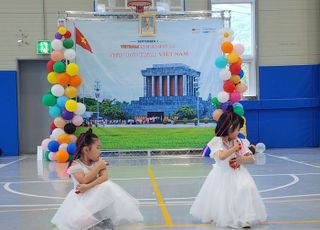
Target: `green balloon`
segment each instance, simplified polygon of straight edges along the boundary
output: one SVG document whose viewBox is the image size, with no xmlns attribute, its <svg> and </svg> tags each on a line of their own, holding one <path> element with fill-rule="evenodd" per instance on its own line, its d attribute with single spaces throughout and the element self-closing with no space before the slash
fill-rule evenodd
<svg viewBox="0 0 320 230">
<path fill-rule="evenodd" d="M 239 115 L 239 116 L 243 116 L 244 115 L 244 111 L 242 107 L 238 106 L 237 106 L 233 108 L 233 112 Z"/>
<path fill-rule="evenodd" d="M 50 93 L 46 93 L 48 94 L 44 94 L 42 98 L 42 104 L 46 106 L 52 106 L 56 104 L 56 97 Z"/>
<path fill-rule="evenodd" d="M 222 104 L 220 103 L 216 105 L 216 109 L 221 109 L 222 108 Z"/>
<path fill-rule="evenodd" d="M 56 73 L 60 73 L 65 72 L 65 70 L 66 68 L 64 63 L 60 61 L 56 62 L 55 62 L 53 66 L 53 68 Z"/>
<path fill-rule="evenodd" d="M 46 160 L 49 161 L 50 161 L 49 156 L 50 151 L 46 151 L 44 154 Z"/>
<path fill-rule="evenodd" d="M 69 49 L 73 47 L 74 43 L 72 39 L 65 39 L 64 38 L 63 45 L 66 49 Z"/>
<path fill-rule="evenodd" d="M 211 102 L 213 103 L 211 104 L 217 105 L 219 102 L 217 98 L 218 97 L 214 97 L 215 98 L 212 98 Z"/>
<path fill-rule="evenodd" d="M 73 155 L 70 155 L 69 153 L 68 160 L 69 161 L 71 161 L 73 159 Z"/>
</svg>

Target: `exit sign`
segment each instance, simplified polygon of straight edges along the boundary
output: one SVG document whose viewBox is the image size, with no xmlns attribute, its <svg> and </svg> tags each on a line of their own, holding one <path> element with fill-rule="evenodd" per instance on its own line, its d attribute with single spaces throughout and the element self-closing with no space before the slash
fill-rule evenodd
<svg viewBox="0 0 320 230">
<path fill-rule="evenodd" d="M 37 54 L 43 55 L 48 54 L 52 53 L 51 52 L 51 41 L 49 40 L 38 40 L 37 43 Z"/>
</svg>

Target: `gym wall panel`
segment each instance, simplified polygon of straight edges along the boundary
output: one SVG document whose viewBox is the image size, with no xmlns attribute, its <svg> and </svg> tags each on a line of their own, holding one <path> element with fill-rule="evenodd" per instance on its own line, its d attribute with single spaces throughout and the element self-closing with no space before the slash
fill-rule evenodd
<svg viewBox="0 0 320 230">
<path fill-rule="evenodd" d="M 17 88 L 17 75 L 16 71 L 0 71 L 0 98 L 1 110 L 0 119 L 1 123 L 0 142 L 0 146 L 5 156 L 13 156 L 18 155 L 19 151 L 18 130 L 18 111 L 17 92 L 16 94 Z"/>
</svg>

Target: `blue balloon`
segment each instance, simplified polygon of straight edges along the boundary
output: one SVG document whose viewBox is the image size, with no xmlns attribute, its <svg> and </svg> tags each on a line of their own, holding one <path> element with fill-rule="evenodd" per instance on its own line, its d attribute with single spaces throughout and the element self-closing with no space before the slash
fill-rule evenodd
<svg viewBox="0 0 320 230">
<path fill-rule="evenodd" d="M 233 108 L 237 107 L 241 107 L 243 110 L 243 105 L 240 103 L 238 102 L 233 104 Z"/>
<path fill-rule="evenodd" d="M 66 101 L 70 99 L 69 98 L 65 96 L 61 96 L 57 98 L 57 105 L 60 107 L 64 107 L 66 102 L 68 102 Z"/>
<path fill-rule="evenodd" d="M 76 151 L 76 144 L 75 143 L 71 143 L 69 144 L 68 144 L 67 148 L 67 152 L 71 155 L 73 155 Z"/>
<path fill-rule="evenodd" d="M 59 142 L 55 140 L 53 140 L 49 142 L 48 145 L 48 150 L 52 152 L 57 152 L 59 150 L 59 146 L 60 146 Z"/>
<path fill-rule="evenodd" d="M 241 69 L 238 75 L 239 75 L 240 79 L 242 79 L 244 75 L 244 71 Z"/>
<path fill-rule="evenodd" d="M 225 56 L 222 56 L 218 57 L 215 61 L 215 63 L 216 67 L 221 68 L 225 68 L 228 63 L 228 61 L 226 57 Z"/>
<path fill-rule="evenodd" d="M 49 115 L 53 118 L 59 117 L 61 114 L 61 110 L 59 106 L 55 105 L 49 108 Z"/>
<path fill-rule="evenodd" d="M 246 139 L 245 135 L 243 133 L 239 133 L 238 136 L 240 139 Z"/>
</svg>

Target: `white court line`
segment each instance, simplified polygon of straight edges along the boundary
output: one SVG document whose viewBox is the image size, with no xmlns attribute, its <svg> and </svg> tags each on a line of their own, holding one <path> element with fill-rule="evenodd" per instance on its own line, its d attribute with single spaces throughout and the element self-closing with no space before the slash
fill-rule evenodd
<svg viewBox="0 0 320 230">
<path fill-rule="evenodd" d="M 19 192 L 14 190 L 10 188 L 10 184 L 16 183 L 25 183 L 23 182 L 6 182 L 3 187 L 4 187 L 5 190 L 11 193 L 13 193 L 19 195 L 33 197 L 51 199 L 65 199 L 65 197 L 43 196 L 41 195 L 36 195 L 28 193 Z M 292 174 L 287 174 L 292 177 L 293 177 L 293 181 L 287 184 L 280 186 L 267 189 L 259 191 L 260 193 L 265 192 L 272 191 L 280 189 L 291 186 L 295 184 L 299 181 L 299 178 L 296 176 Z M 174 200 L 183 199 L 187 199 L 185 198 L 167 198 L 164 200 L 176 199 Z M 137 199 L 141 201 L 143 201 L 141 200 L 147 201 L 151 200 L 147 198 L 148 199 Z M 44 181 L 46 182 L 50 182 L 52 183 L 54 181 Z M 42 183 L 38 181 L 37 181 L 36 183 Z M 59 180 L 56 182 L 60 182 Z M 189 198 L 193 198 L 195 197 L 191 197 Z"/>
<path fill-rule="evenodd" d="M 19 192 L 14 190 L 10 188 L 10 184 L 12 183 L 9 182 L 5 184 L 4 185 L 4 189 L 9 192 L 12 193 L 19 195 L 33 197 L 41 198 L 54 199 L 65 199 L 65 197 L 59 197 L 47 196 L 37 195 L 26 193 Z"/>
<path fill-rule="evenodd" d="M 316 196 L 320 196 L 320 194 L 305 194 L 301 195 L 296 195 L 284 196 L 272 197 L 268 197 L 262 198 L 263 200 L 274 199 L 279 199 L 292 198 L 305 197 Z"/>
<path fill-rule="evenodd" d="M 272 191 L 280 189 L 291 186 L 297 183 L 298 181 L 299 183 L 299 179 L 296 175 L 290 174 L 291 177 L 293 177 L 293 181 L 287 184 L 281 186 L 268 189 L 258 191 L 261 193 L 264 192 Z"/>
<path fill-rule="evenodd" d="M 56 207 L 61 205 L 63 203 L 58 203 L 60 204 L 33 204 L 17 205 L 0 205 L 0 209 L 2 207 Z"/>
<path fill-rule="evenodd" d="M 166 203 L 167 206 L 186 205 L 190 205 L 192 204 L 195 197 L 186 197 L 184 198 L 169 198 L 165 199 Z M 31 204 L 11 205 L 0 205 L 0 208 L 20 207 L 58 207 L 63 203 L 58 203 L 60 204 Z M 292 198 L 307 197 L 320 196 L 320 194 L 306 194 L 302 195 L 285 196 L 277 197 L 269 197 L 261 198 L 264 200 L 279 200 L 288 198 Z M 138 199 L 140 202 L 140 206 L 142 207 L 153 206 L 159 206 L 158 202 L 154 199 L 149 199 L 147 200 L 149 201 L 141 202 L 142 200 L 146 200 L 148 199 Z"/>
<path fill-rule="evenodd" d="M 20 158 L 17 160 L 4 164 L 0 164 L 0 169 L 10 165 L 19 161 L 21 161 L 27 158 L 28 157 L 23 157 L 21 158 Z"/>
<path fill-rule="evenodd" d="M 14 184 L 15 183 L 72 183 L 71 180 L 67 179 L 65 180 L 49 180 L 43 181 L 45 180 L 29 181 L 0 181 L 0 184 L 10 183 Z M 293 174 L 267 174 L 253 175 L 250 176 L 254 177 L 259 177 L 278 176 L 289 176 L 294 175 L 298 176 L 315 175 L 320 175 L 320 173 L 295 173 Z M 155 177 L 156 180 L 178 179 L 194 179 L 205 178 L 208 176 L 206 175 L 204 176 L 192 176 L 188 177 L 184 176 L 176 177 Z M 130 178 L 109 178 L 113 181 L 123 181 L 146 180 L 150 180 L 150 178 L 144 177 L 134 177 Z"/>
<path fill-rule="evenodd" d="M 307 163 L 299 161 L 293 160 L 287 157 L 281 156 L 277 156 L 270 154 L 266 154 L 272 157 L 288 161 L 296 163 L 301 164 L 308 166 L 314 167 L 316 168 L 320 168 L 320 166 L 314 165 Z"/>
</svg>

